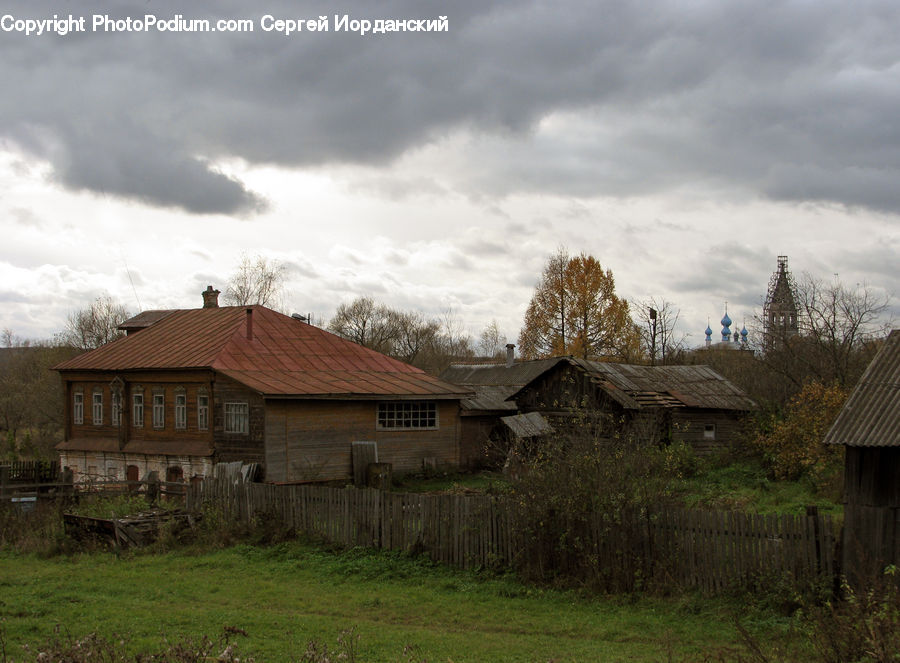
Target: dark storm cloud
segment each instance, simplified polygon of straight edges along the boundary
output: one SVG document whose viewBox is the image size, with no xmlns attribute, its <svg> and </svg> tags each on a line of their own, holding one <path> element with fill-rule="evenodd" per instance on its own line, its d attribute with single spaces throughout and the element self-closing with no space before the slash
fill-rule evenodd
<svg viewBox="0 0 900 663">
<path fill-rule="evenodd" d="M 900 172 L 900 41 L 900 6 L 893 2 L 684 2 L 451 3 L 398 2 L 373 4 L 350 0 L 339 3 L 266 2 L 253 6 L 238 2 L 184 3 L 8 3 L 3 11 L 22 17 L 68 12 L 220 18 L 252 18 L 258 22 L 254 34 L 98 34 L 32 37 L 0 33 L 0 69 L 8 91 L 0 102 L 0 133 L 28 152 L 50 160 L 61 184 L 199 213 L 252 213 L 266 205 L 255 192 L 208 165 L 219 158 L 240 157 L 252 163 L 305 167 L 336 163 L 386 164 L 410 150 L 465 132 L 473 139 L 461 151 L 466 168 L 455 184 L 474 197 L 529 191 L 580 195 L 638 195 L 689 184 L 777 199 L 821 201 L 900 212 L 895 183 Z M 449 18 L 449 33 L 358 35 L 330 32 L 286 37 L 259 31 L 258 19 L 264 14 L 310 18 L 348 14 L 355 18 Z M 383 185 L 389 195 L 404 195 L 414 186 L 438 187 L 426 173 L 421 178 Z"/>
</svg>

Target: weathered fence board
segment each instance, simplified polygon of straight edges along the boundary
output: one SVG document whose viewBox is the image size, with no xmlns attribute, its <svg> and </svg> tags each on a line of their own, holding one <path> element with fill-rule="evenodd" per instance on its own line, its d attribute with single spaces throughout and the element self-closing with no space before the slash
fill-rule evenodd
<svg viewBox="0 0 900 663">
<path fill-rule="evenodd" d="M 525 559 L 543 571 L 551 569 L 583 574 L 628 590 L 627 582 L 656 582 L 698 588 L 707 593 L 716 593 L 773 572 L 788 575 L 799 583 L 833 575 L 835 535 L 831 518 L 813 514 L 800 516 L 751 514 L 662 508 L 651 512 L 622 512 L 620 522 L 598 513 L 588 523 L 570 523 L 573 540 L 566 546 L 540 546 L 515 527 L 516 517 L 507 503 L 485 496 L 399 494 L 369 489 L 271 485 L 210 480 L 189 488 L 187 504 L 195 508 L 204 502 L 214 503 L 230 517 L 246 522 L 261 513 L 303 533 L 343 545 L 424 552 L 437 561 L 463 569 L 515 565 Z"/>
</svg>

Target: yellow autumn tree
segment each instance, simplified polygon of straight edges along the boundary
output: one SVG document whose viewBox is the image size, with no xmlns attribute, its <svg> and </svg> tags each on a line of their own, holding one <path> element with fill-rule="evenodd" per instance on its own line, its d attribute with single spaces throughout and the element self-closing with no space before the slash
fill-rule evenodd
<svg viewBox="0 0 900 663">
<path fill-rule="evenodd" d="M 519 340 L 520 353 L 526 358 L 536 358 L 569 355 L 590 359 L 636 360 L 640 353 L 640 340 L 638 330 L 631 318 L 627 301 L 616 295 L 614 278 L 611 270 L 603 268 L 597 259 L 583 253 L 571 258 L 564 249 L 559 249 L 548 261 L 527 309 Z"/>
<path fill-rule="evenodd" d="M 837 384 L 827 384 L 817 381 L 810 381 L 789 402 L 782 418 L 771 417 L 768 431 L 757 436 L 756 445 L 761 449 L 775 476 L 781 479 L 795 479 L 807 475 L 820 487 L 841 470 L 842 447 L 836 446 L 827 447 L 822 442 L 827 432 L 835 420 L 848 396 L 848 392 Z"/>
</svg>

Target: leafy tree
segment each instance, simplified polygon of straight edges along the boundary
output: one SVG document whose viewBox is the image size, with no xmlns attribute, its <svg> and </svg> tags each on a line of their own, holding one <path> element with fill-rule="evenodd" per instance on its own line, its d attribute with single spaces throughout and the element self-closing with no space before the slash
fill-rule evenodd
<svg viewBox="0 0 900 663">
<path fill-rule="evenodd" d="M 224 298 L 225 304 L 234 306 L 261 305 L 276 309 L 280 309 L 282 305 L 282 296 L 286 270 L 285 266 L 275 259 L 270 260 L 260 255 L 253 258 L 243 255 L 237 269 L 229 278 Z"/>
<path fill-rule="evenodd" d="M 67 319 L 65 329 L 59 336 L 59 343 L 83 350 L 94 349 L 124 335 L 117 327 L 128 318 L 132 316 L 123 305 L 108 295 L 102 295 L 92 302 L 89 307 L 70 314 Z"/>
<path fill-rule="evenodd" d="M 564 249 L 559 249 L 548 261 L 526 311 L 524 323 L 519 339 L 521 354 L 527 358 L 572 355 L 588 358 L 612 358 L 620 360 L 636 360 L 640 352 L 640 336 L 630 316 L 628 302 L 615 294 L 615 283 L 611 269 L 604 270 L 596 258 L 583 254 L 571 258 Z"/>
<path fill-rule="evenodd" d="M 821 443 L 839 413 L 848 395 L 848 391 L 836 383 L 828 384 L 816 381 L 806 383 L 801 391 L 790 400 L 782 418 L 773 415 L 769 421 L 768 430 L 756 436 L 756 444 L 762 451 L 775 476 L 781 479 L 796 479 L 806 474 L 820 487 L 835 475 L 840 473 L 842 448 L 835 446 L 827 447 Z"/>
</svg>

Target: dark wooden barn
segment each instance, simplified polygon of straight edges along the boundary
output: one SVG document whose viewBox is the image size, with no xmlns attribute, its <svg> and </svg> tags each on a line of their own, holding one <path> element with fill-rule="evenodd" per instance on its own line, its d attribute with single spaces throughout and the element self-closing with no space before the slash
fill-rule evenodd
<svg viewBox="0 0 900 663">
<path fill-rule="evenodd" d="M 603 437 L 630 436 L 638 440 L 652 442 L 683 441 L 689 443 L 699 454 L 733 446 L 740 440 L 742 417 L 757 406 L 737 387 L 707 366 L 645 366 L 600 362 L 568 357 L 552 364 L 510 397 L 522 412 L 541 412 L 560 432 L 571 426 L 591 426 L 593 433 Z"/>
<path fill-rule="evenodd" d="M 886 565 L 900 563 L 900 330 L 893 330 L 863 375 L 826 437 L 824 443 L 844 445 L 846 450 L 844 488 L 845 508 L 843 546 L 843 569 L 849 579 L 866 579 Z"/>
</svg>

